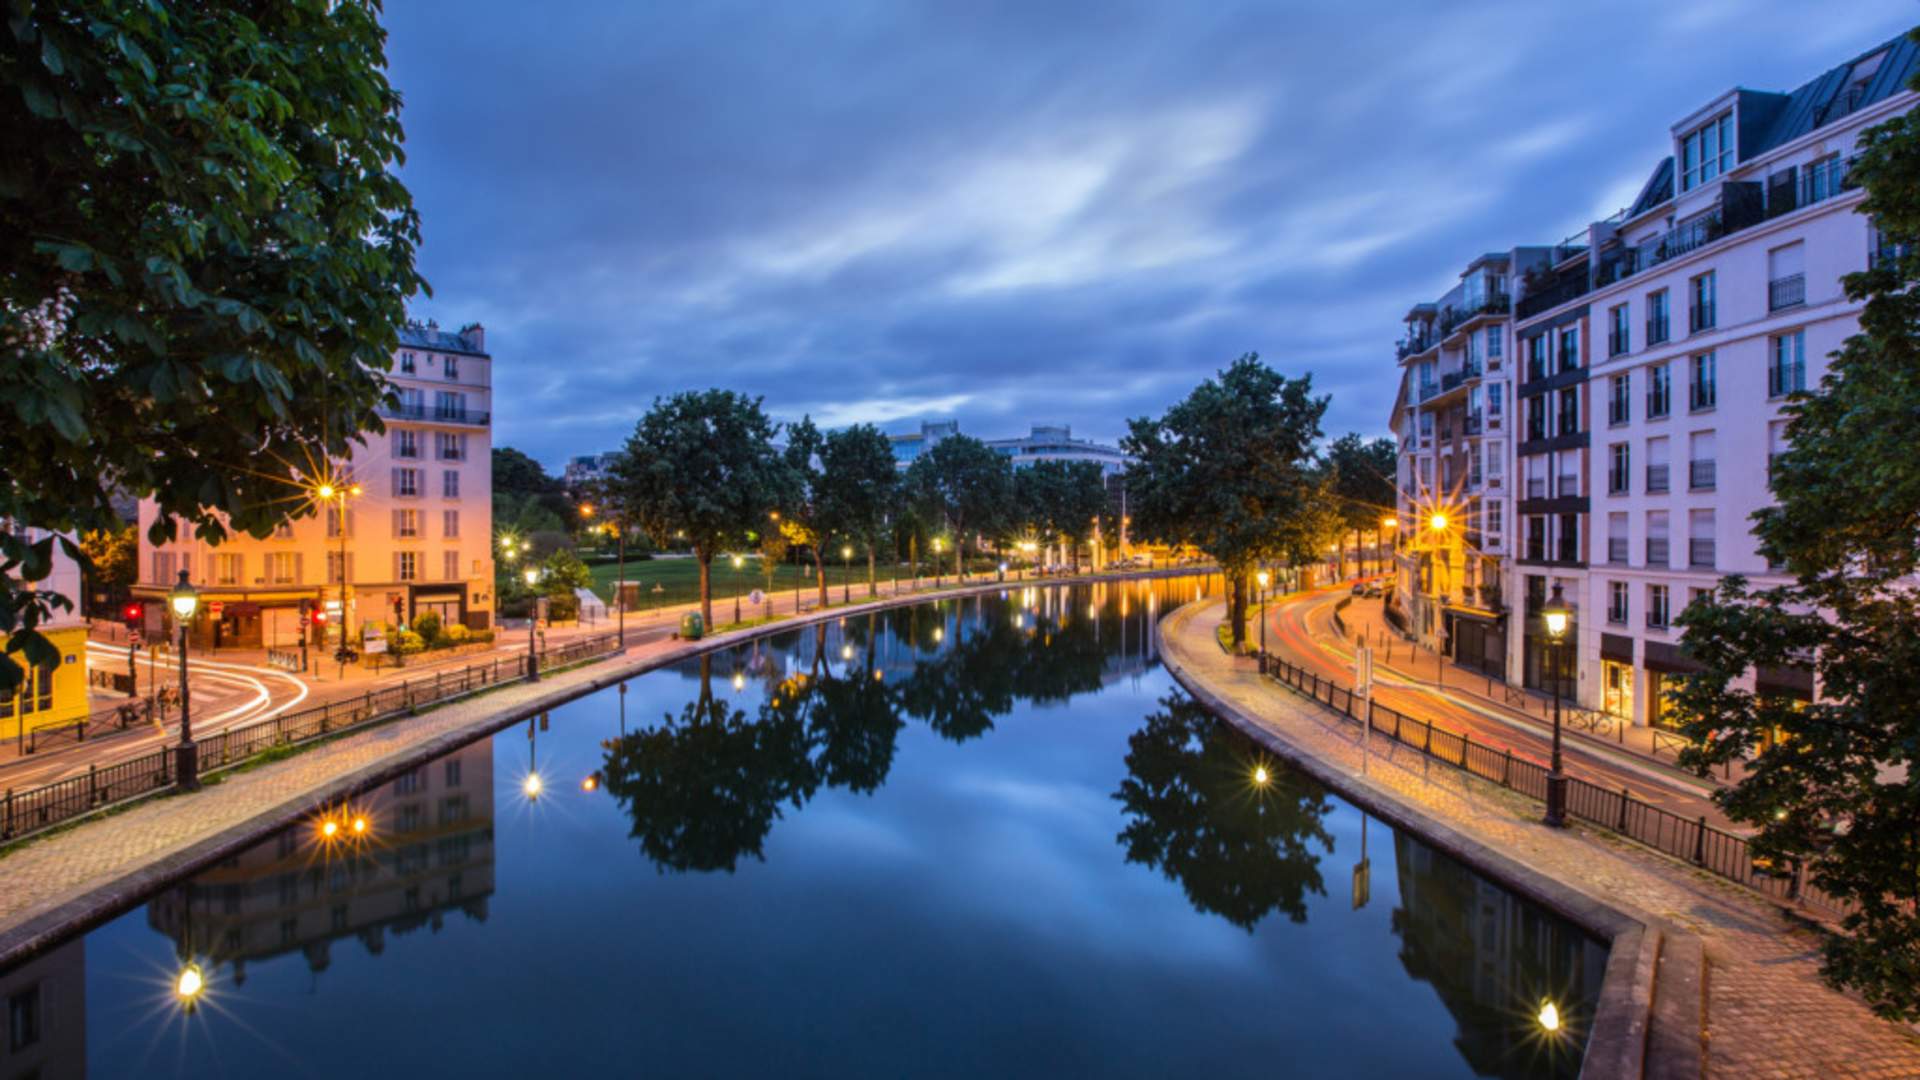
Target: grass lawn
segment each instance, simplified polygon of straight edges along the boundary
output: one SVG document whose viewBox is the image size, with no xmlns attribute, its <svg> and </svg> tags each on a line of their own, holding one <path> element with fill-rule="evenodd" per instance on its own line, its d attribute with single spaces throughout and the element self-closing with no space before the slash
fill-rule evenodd
<svg viewBox="0 0 1920 1080">
<path fill-rule="evenodd" d="M 626 580 L 640 582 L 640 612 L 660 606 L 695 602 L 698 598 L 698 564 L 691 558 L 657 558 L 626 563 Z M 712 565 L 712 596 L 717 600 L 768 587 L 758 558 L 748 556 L 742 569 L 736 570 L 729 558 L 716 558 Z M 837 562 L 829 562 L 825 568 L 832 602 L 839 603 L 841 582 L 850 580 L 853 600 L 863 599 L 867 571 L 863 560 L 855 560 L 847 571 Z M 799 569 L 790 561 L 777 567 L 772 582 L 774 592 L 791 592 L 797 583 L 810 590 L 814 587 L 811 563 Z M 619 570 L 616 563 L 591 567 L 594 591 L 611 605 Z M 904 565 L 895 567 L 882 563 L 875 568 L 878 581 L 889 582 L 896 573 L 903 577 L 911 576 Z M 970 568 L 973 573 L 990 572 L 994 564 L 987 560 L 973 560 Z M 945 575 L 951 580 L 950 564 Z"/>
</svg>

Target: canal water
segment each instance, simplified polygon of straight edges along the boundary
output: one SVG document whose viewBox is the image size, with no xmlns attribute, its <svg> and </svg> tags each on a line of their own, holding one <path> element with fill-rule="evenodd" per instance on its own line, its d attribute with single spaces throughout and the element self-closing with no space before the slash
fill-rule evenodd
<svg viewBox="0 0 1920 1080">
<path fill-rule="evenodd" d="M 0 977 L 11 1024 L 0 1074 L 52 1077 L 544 1076 L 548 1075 L 1545 1077 L 1576 1075 L 1606 956 L 1604 945 L 1292 772 L 1185 698 L 1157 662 L 1151 623 L 1206 585 L 1168 582 L 1018 589 L 807 627 L 642 677 L 477 742 L 262 843 Z"/>
</svg>

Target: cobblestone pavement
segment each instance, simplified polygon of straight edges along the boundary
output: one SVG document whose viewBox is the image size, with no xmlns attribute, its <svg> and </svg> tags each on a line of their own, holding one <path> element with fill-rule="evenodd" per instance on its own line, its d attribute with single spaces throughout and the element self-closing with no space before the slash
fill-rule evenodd
<svg viewBox="0 0 1920 1080">
<path fill-rule="evenodd" d="M 1858 999 L 1826 988 L 1817 975 L 1817 936 L 1791 923 L 1776 906 L 1733 885 L 1612 835 L 1581 826 L 1553 831 L 1538 823 L 1539 804 L 1378 737 L 1363 756 L 1359 730 L 1331 712 L 1259 676 L 1251 661 L 1230 659 L 1217 645 L 1214 631 L 1222 609 L 1217 601 L 1202 601 L 1171 614 L 1161 625 L 1163 657 L 1242 714 L 1349 776 L 1356 788 L 1408 805 L 1577 890 L 1700 935 L 1707 957 L 1706 1056 L 1709 1076 L 1730 1078 L 1863 1077 L 1910 1080 L 1920 1077 L 1920 1034 L 1875 1017 Z"/>
</svg>

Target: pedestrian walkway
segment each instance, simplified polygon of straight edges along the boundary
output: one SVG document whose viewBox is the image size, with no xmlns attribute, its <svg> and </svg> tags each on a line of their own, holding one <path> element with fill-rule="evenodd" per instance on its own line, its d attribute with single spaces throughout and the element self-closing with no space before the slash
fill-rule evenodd
<svg viewBox="0 0 1920 1080">
<path fill-rule="evenodd" d="M 1223 607 L 1217 600 L 1196 602 L 1168 616 L 1159 626 L 1162 658 L 1181 681 L 1205 690 L 1238 723 L 1255 727 L 1330 770 L 1349 794 L 1404 807 L 1411 813 L 1450 828 L 1596 900 L 1700 936 L 1705 954 L 1703 1038 L 1708 1076 L 1735 1078 L 1920 1078 L 1920 1035 L 1874 1016 L 1862 1001 L 1826 987 L 1818 975 L 1818 937 L 1764 899 L 1702 871 L 1607 833 L 1579 826 L 1559 831 L 1538 824 L 1539 805 L 1388 740 L 1375 739 L 1363 749 L 1360 729 L 1260 676 L 1253 662 L 1229 657 L 1218 647 L 1214 632 Z"/>
</svg>

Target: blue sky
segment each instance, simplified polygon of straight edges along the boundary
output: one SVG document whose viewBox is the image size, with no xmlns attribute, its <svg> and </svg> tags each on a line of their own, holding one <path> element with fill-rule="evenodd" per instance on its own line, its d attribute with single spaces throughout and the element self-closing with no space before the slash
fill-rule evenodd
<svg viewBox="0 0 1920 1080">
<path fill-rule="evenodd" d="M 496 445 L 516 445 L 548 463 L 620 445 L 655 395 L 719 385 L 763 396 L 774 416 L 909 430 L 919 419 L 957 417 L 970 434 L 1021 434 L 1031 422 L 1071 422 L 1077 434 L 1117 438 L 1129 417 L 1157 412 L 1245 350 L 1333 395 L 1327 431 L 1383 432 L 1393 380 L 1391 345 L 1408 306 L 1443 292 L 1475 253 L 1560 239 L 1629 202 L 1666 145 L 1667 126 L 1731 85 L 1786 90 L 1920 21 L 1911 2 L 1296 4 L 1068 2 L 552 3 L 392 0 L 389 11 L 391 77 L 406 97 L 407 181 L 424 216 L 423 269 L 436 293 L 414 310 L 445 325 L 484 321 L 495 358 Z"/>
</svg>

